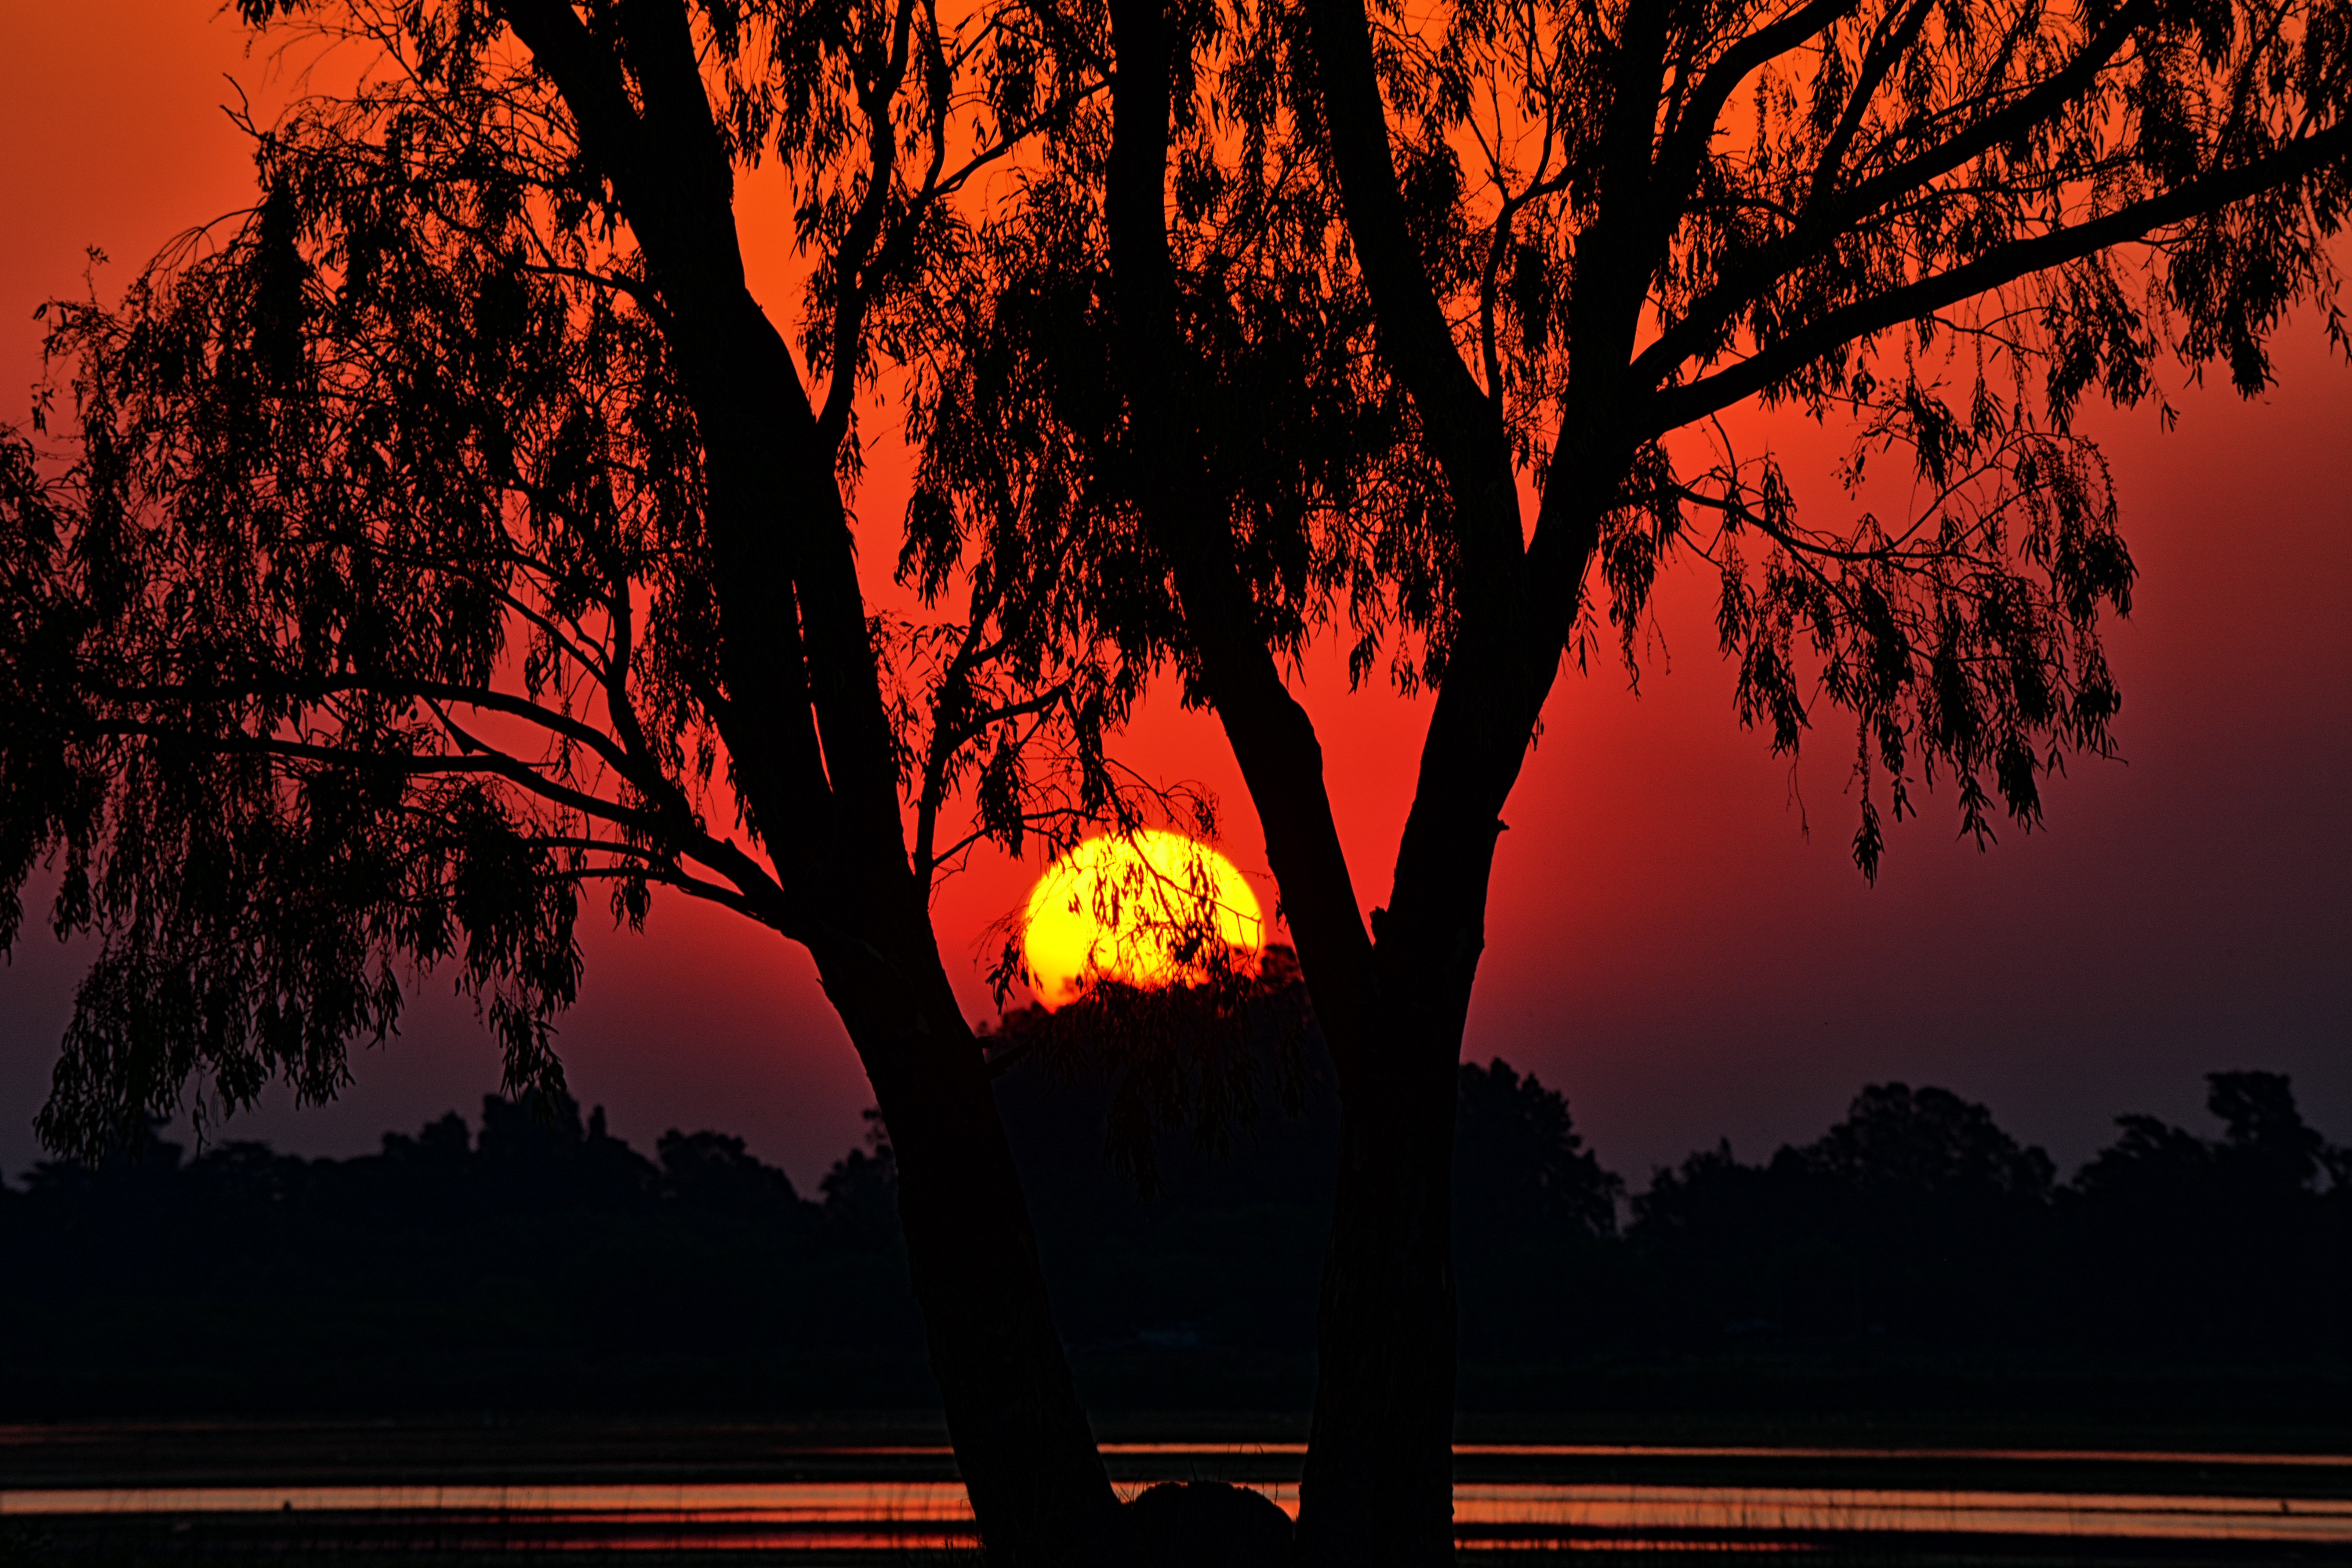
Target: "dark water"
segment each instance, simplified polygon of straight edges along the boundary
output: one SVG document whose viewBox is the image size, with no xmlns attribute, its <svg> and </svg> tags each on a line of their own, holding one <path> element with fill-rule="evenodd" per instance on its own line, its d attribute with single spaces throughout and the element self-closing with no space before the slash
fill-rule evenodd
<svg viewBox="0 0 2352 1568">
<path fill-rule="evenodd" d="M 799 1563 L 976 1561 L 977 1537 L 948 1448 L 935 1442 L 767 1441 L 751 1476 L 713 1477 L 709 1460 L 676 1460 L 669 1444 L 643 1454 L 524 1453 L 525 1445 L 440 1446 L 439 1475 L 420 1451 L 374 1458 L 318 1436 L 305 1464 L 300 1434 L 286 1434 L 267 1465 L 283 1479 L 257 1479 L 249 1432 L 173 1428 L 143 1450 L 130 1428 L 75 1457 L 86 1431 L 17 1427 L 0 1434 L 0 1563 L 569 1557 L 588 1551 L 630 1551 L 641 1561 L 786 1558 Z M 1456 1448 L 1455 1524 L 1464 1553 L 1503 1560 L 1759 1551 L 1829 1561 L 2352 1563 L 2352 1456 L 2109 1449 L 1484 1443 Z M 1164 1479 L 1223 1479 L 1258 1489 L 1295 1515 L 1302 1444 L 1190 1442 L 1107 1443 L 1104 1455 L 1123 1494 Z"/>
</svg>

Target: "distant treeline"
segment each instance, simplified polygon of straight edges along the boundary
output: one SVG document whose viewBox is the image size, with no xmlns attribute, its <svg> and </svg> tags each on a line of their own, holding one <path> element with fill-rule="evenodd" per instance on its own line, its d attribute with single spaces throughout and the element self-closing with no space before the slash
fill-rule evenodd
<svg viewBox="0 0 2352 1568">
<path fill-rule="evenodd" d="M 749 1387 L 770 1393 L 803 1385 L 820 1401 L 870 1388 L 881 1406 L 926 1401 L 920 1330 L 898 1243 L 893 1171 L 887 1146 L 837 1161 L 813 1201 L 730 1136 L 667 1132 L 650 1161 L 565 1098 L 533 1106 L 487 1097 L 478 1133 L 453 1111 L 411 1136 L 387 1132 L 375 1156 L 307 1160 L 247 1142 L 221 1142 L 193 1159 L 167 1142 L 94 1170 L 72 1163 L 37 1165 L 19 1192 L 0 1189 L 0 1401 L 16 1413 L 330 1409 L 726 1403 Z"/>
<path fill-rule="evenodd" d="M 2285 1077 L 2254 1071 L 2210 1075 L 2215 1139 L 2139 1116 L 2068 1182 L 1978 1106 L 1939 1089 L 1873 1084 L 1822 1138 L 1749 1165 L 1724 1147 L 1694 1154 L 1634 1196 L 1583 1147 L 1561 1095 L 1499 1061 L 1461 1069 L 1456 1203 L 1465 1399 L 1474 1404 L 1986 1405 L 2179 1405 L 2182 1387 L 2239 1416 L 2300 1418 L 2345 1397 L 2352 1297 L 2352 1157 L 2303 1123 Z M 307 1160 L 238 1142 L 186 1153 L 164 1142 L 100 1169 L 47 1163 L 0 1194 L 0 1415 L 280 1410 L 913 1406 L 932 1398 L 896 1227 L 892 1151 L 878 1126 L 807 1194 L 728 1135 L 667 1132 L 647 1159 L 565 1099 L 530 1106 L 487 1099 L 478 1131 L 453 1113 L 362 1158 Z M 1121 1408 L 1297 1406 L 1311 1389 L 1312 1324 L 1339 1120 L 1327 1067 L 1310 1063 L 1304 1091 L 1232 1129 L 1222 1151 L 1164 1138 L 1157 1197 L 1142 1199 L 1106 1166 L 1107 1086 L 1016 1071 L 999 1082 L 1064 1330 L 1092 1399 Z"/>
<path fill-rule="evenodd" d="M 2329 1145 L 2300 1119 L 2286 1076 L 2263 1072 L 2210 1073 L 2207 1104 L 2223 1130 L 2214 1140 L 2140 1114 L 2118 1118 L 2121 1136 L 2063 1184 L 2049 1156 L 2000 1129 L 1988 1109 L 1941 1089 L 1872 1084 L 1822 1137 L 1748 1165 L 1723 1144 L 1655 1173 L 1622 1229 L 1613 1225 L 1619 1182 L 1577 1148 L 1561 1099 L 1501 1064 L 1464 1068 L 1458 1199 L 1467 1339 L 1505 1357 L 1527 1356 L 1552 1324 L 1537 1304 L 1581 1300 L 1584 1331 L 1604 1343 L 1683 1349 L 1739 1342 L 1816 1348 L 1873 1343 L 1945 1352 L 2063 1350 L 2074 1354 L 2222 1364 L 2346 1357 L 2352 1349 L 2352 1151 Z"/>
</svg>

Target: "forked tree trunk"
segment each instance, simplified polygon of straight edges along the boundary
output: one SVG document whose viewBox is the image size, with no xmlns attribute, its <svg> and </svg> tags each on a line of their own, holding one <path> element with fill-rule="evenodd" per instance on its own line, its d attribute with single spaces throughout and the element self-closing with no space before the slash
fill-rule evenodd
<svg viewBox="0 0 2352 1568">
<path fill-rule="evenodd" d="M 1171 47 L 1161 0 L 1111 0 L 1118 56 L 1107 207 L 1124 383 L 1142 460 L 1144 522 L 1168 554 L 1207 686 L 1256 807 L 1309 991 L 1339 1069 L 1343 1105 L 1342 1160 L 1318 1321 L 1318 1385 L 1297 1537 L 1299 1562 L 1332 1568 L 1450 1563 L 1456 1329 L 1451 1235 L 1453 1130 L 1460 1046 L 1478 958 L 1499 818 L 1554 677 L 1574 602 L 1543 604 L 1491 542 L 1519 551 L 1516 492 L 1500 432 L 1459 420 L 1447 452 L 1477 474 L 1455 487 L 1468 532 L 1490 542 L 1477 554 L 1485 603 L 1516 597 L 1506 615 L 1465 623 L 1433 715 L 1388 910 L 1368 936 L 1336 833 L 1314 730 L 1255 630 L 1217 495 L 1206 487 L 1193 439 L 1201 420 L 1182 401 L 1164 211 Z M 1561 532 L 1590 549 L 1592 527 Z M 1566 569 L 1570 586 L 1582 576 L 1581 558 Z M 1578 491 L 1563 481 L 1554 505 Z"/>
<path fill-rule="evenodd" d="M 890 737 L 875 677 L 846 524 L 826 453 L 791 437 L 809 425 L 806 405 L 778 395 L 797 388 L 791 362 L 768 320 L 743 297 L 704 372 L 716 389 L 696 396 L 711 458 L 714 531 L 728 682 L 734 691 L 782 690 L 784 705 L 816 715 L 815 733 L 793 733 L 793 715 L 776 710 L 751 720 L 772 774 L 794 768 L 794 751 L 822 750 L 823 773 L 802 765 L 803 788 L 765 789 L 761 766 L 739 770 L 777 868 L 851 941 L 823 937 L 810 943 L 829 995 L 861 1058 L 898 1157 L 901 1226 L 952 1444 L 992 1563 L 1060 1568 L 1097 1563 L 1118 1508 L 1054 1324 L 1027 1209 L 977 1040 L 956 1002 L 903 844 Z M 790 596 L 760 588 L 782 581 Z"/>
<path fill-rule="evenodd" d="M 1419 799 L 1408 824 L 1390 908 L 1374 915 L 1379 1033 L 1334 1046 L 1354 1067 L 1343 1075 L 1343 1131 L 1337 1201 L 1318 1318 L 1318 1378 L 1314 1422 L 1301 1489 L 1297 1561 L 1318 1567 L 1444 1564 L 1454 1561 L 1453 1450 L 1458 1328 L 1451 1241 L 1454 1138 L 1459 1059 L 1469 996 L 1484 942 L 1484 910 L 1497 826 L 1492 808 L 1449 797 L 1476 779 L 1479 748 L 1444 744 L 1459 707 L 1434 722 Z M 1496 805 L 1516 767 L 1486 784 Z"/>
<path fill-rule="evenodd" d="M 1301 1561 L 1319 1565 L 1451 1563 L 1452 1420 L 1457 1349 L 1450 1249 L 1452 1129 L 1461 1043 L 1478 960 L 1500 814 L 1519 773 L 1574 623 L 1579 594 L 1626 459 L 1607 376 L 1577 383 L 1545 484 L 1536 542 L 1525 544 L 1512 455 L 1496 401 L 1467 372 L 1412 233 L 1393 161 L 1364 0 L 1308 0 L 1306 8 L 1331 153 L 1352 246 L 1373 303 L 1381 356 L 1411 392 L 1431 452 L 1445 474 L 1459 550 L 1454 648 L 1433 709 L 1385 919 L 1374 916 L 1379 1014 L 1360 1044 L 1334 1047 L 1360 1129 L 1347 1140 L 1318 1335 L 1324 1354 L 1298 1527 Z M 1615 321 L 1571 320 L 1577 341 L 1609 345 L 1612 327 L 1630 334 L 1642 291 L 1617 289 Z M 1318 962 L 1302 942 L 1301 961 L 1319 1013 L 1331 986 L 1355 984 L 1361 966 Z M 1361 1057 L 1370 1087 L 1348 1088 L 1347 1055 Z M 1608 264 L 1606 247 L 1589 247 L 1579 266 L 1598 274 Z"/>
<path fill-rule="evenodd" d="M 823 816 L 803 816 L 791 792 L 764 793 L 748 768 L 745 782 L 775 864 L 853 940 L 811 942 L 826 991 L 858 1051 L 898 1156 L 901 1226 L 951 1439 L 992 1563 L 1045 1568 L 1095 1564 L 1118 1508 L 1055 1327 L 1028 1213 L 978 1043 L 955 1000 L 900 834 L 896 770 L 870 655 L 846 523 L 825 455 L 776 437 L 808 419 L 805 405 L 777 405 L 793 370 L 779 338 L 745 296 L 713 408 L 705 427 L 738 449 L 712 458 L 715 512 L 742 470 L 769 483 L 737 501 L 734 529 L 755 518 L 772 538 L 717 545 L 722 619 L 730 688 L 772 690 L 772 668 L 785 668 L 785 700 L 814 713 L 824 762 Z M 785 714 L 753 719 L 762 741 L 793 734 Z M 775 634 L 796 605 L 802 656 Z M 781 579 L 793 585 L 783 605 L 754 585 Z M 791 767 L 791 739 L 768 766 Z"/>
<path fill-rule="evenodd" d="M 1314 730 L 1255 630 L 1218 496 L 1206 487 L 1195 436 L 1202 421 L 1181 398 L 1164 205 L 1172 49 L 1162 0 L 1110 0 L 1118 60 L 1106 209 L 1118 315 L 1121 372 L 1146 479 L 1139 489 L 1146 525 L 1169 557 L 1208 689 L 1255 804 L 1306 978 L 1339 1069 L 1343 1106 L 1342 1167 L 1318 1322 L 1318 1389 L 1296 1539 L 1300 1561 L 1339 1568 L 1450 1562 L 1455 1332 L 1450 1208 L 1454 1087 L 1463 1023 L 1479 951 L 1495 814 L 1526 745 L 1496 747 L 1486 701 L 1469 699 L 1467 680 L 1439 705 L 1470 751 L 1433 731 L 1390 918 L 1368 936 L 1336 833 Z M 1526 696 L 1508 686 L 1485 694 L 1517 713 Z"/>
<path fill-rule="evenodd" d="M 754 716 L 740 713 L 726 734 L 777 868 L 850 940 L 811 942 L 828 994 L 859 1053 L 898 1158 L 901 1226 L 952 1443 L 992 1563 L 1052 1568 L 1096 1563 L 1118 1509 L 1054 1325 L 1028 1213 L 978 1045 L 957 1005 L 903 844 L 890 739 L 873 667 L 847 528 L 826 453 L 817 447 L 784 344 L 737 284 L 734 301 L 688 363 L 709 458 L 725 671 L 733 692 L 780 694 Z M 683 310 L 672 331 L 685 336 L 701 324 Z"/>
</svg>

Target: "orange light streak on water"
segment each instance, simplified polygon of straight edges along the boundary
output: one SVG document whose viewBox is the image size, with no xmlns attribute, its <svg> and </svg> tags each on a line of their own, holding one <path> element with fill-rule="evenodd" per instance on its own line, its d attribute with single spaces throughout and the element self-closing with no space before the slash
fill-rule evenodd
<svg viewBox="0 0 2352 1568">
<path fill-rule="evenodd" d="M 958 1481 L 538 1485 L 534 1486 L 349 1486 L 49 1489 L 0 1491 L 0 1515 L 304 1512 L 524 1516 L 549 1521 L 805 1523 L 967 1522 L 973 1518 L 964 1489 Z"/>
<path fill-rule="evenodd" d="M 2352 1455 L 2096 1449 L 2018 1449 L 1967 1447 L 1851 1447 L 1460 1443 L 1453 1447 L 1456 1457 L 1611 1458 L 1733 1458 L 2051 1461 L 2352 1468 Z M 1194 1442 L 1127 1442 L 1097 1445 L 1105 1456 L 1305 1456 L 1307 1446 L 1302 1442 L 1253 1442 L 1226 1444 Z M 822 1451 L 837 1455 L 926 1457 L 952 1456 L 950 1445 L 845 1446 Z"/>
<path fill-rule="evenodd" d="M 1638 1530 L 1668 1532 L 1977 1534 L 2182 1540 L 2352 1542 L 2352 1500 L 2026 1492 L 1474 1483 L 1455 1487 L 1454 1518 L 1457 1527 L 1534 1528 L 1549 1531 Z"/>
<path fill-rule="evenodd" d="M 1455 1488 L 1454 1518 L 1473 1547 L 1632 1531 L 1667 1534 L 1923 1533 L 2135 1539 L 2352 1542 L 2352 1500 L 2081 1493 L 1653 1486 L 1619 1484 L 1465 1483 Z M 0 1516 L 311 1513 L 440 1518 L 454 1522 L 497 1521 L 557 1530 L 566 1526 L 675 1527 L 698 1538 L 720 1527 L 780 1526 L 793 1533 L 753 1536 L 738 1528 L 708 1538 L 738 1546 L 849 1544 L 849 1538 L 907 1546 L 915 1536 L 965 1539 L 938 1526 L 971 1524 L 972 1516 L 962 1486 L 951 1481 L 545 1486 L 59 1489 L 0 1492 Z M 1255 1487 L 1296 1518 L 1297 1486 L 1286 1481 Z"/>
</svg>

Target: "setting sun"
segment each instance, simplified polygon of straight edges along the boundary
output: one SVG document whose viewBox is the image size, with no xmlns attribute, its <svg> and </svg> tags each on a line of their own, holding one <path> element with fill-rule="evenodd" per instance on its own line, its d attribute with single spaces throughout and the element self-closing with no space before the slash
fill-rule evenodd
<svg viewBox="0 0 2352 1568">
<path fill-rule="evenodd" d="M 1089 838 L 1056 860 L 1034 887 L 1026 906 L 1023 954 L 1040 1001 L 1050 1009 L 1070 1001 L 1096 976 L 1145 988 L 1167 985 L 1199 969 L 1201 945 L 1213 940 L 1240 958 L 1252 959 L 1265 940 L 1260 903 L 1237 868 L 1216 849 L 1180 834 L 1141 829 L 1130 835 Z"/>
</svg>

